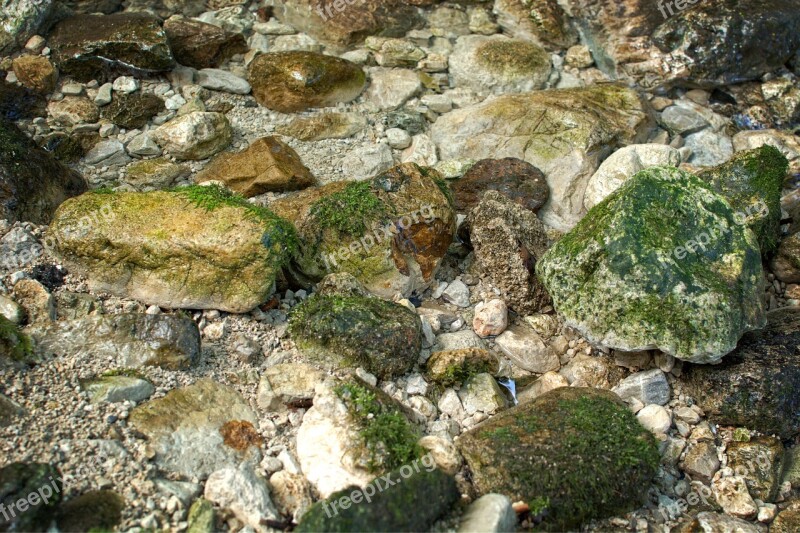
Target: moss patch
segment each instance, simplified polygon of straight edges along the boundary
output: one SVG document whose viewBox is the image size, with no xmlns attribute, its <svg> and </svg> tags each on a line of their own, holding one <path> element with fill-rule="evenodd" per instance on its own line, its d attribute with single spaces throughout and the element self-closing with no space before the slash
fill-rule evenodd
<svg viewBox="0 0 800 533">
<path fill-rule="evenodd" d="M 311 207 L 310 214 L 322 228 L 332 228 L 344 235 L 356 237 L 363 235 L 374 221 L 386 218 L 390 211 L 388 206 L 375 194 L 369 182 L 356 182 L 348 185 L 341 191 L 319 199 Z"/>
<path fill-rule="evenodd" d="M 30 358 L 33 354 L 32 344 L 29 338 L 19 330 L 17 326 L 0 314 L 0 357 L 4 356 L 9 358 L 14 361 L 25 361 Z"/>
</svg>

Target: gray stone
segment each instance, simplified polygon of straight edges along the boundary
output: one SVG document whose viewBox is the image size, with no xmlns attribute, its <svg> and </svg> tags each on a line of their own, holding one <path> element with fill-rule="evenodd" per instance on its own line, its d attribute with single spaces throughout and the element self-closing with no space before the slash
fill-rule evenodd
<svg viewBox="0 0 800 533">
<path fill-rule="evenodd" d="M 93 403 L 117 403 L 126 401 L 137 403 L 148 398 L 155 392 L 155 388 L 149 381 L 135 377 L 122 375 L 110 375 L 90 380 L 82 384 L 82 388 L 89 392 Z"/>
<path fill-rule="evenodd" d="M 423 87 L 418 75 L 414 70 L 404 69 L 394 69 L 378 67 L 369 70 L 370 85 L 366 92 L 364 97 L 366 101 L 374 105 L 380 110 L 395 110 L 417 93 Z"/>
<path fill-rule="evenodd" d="M 460 307 L 465 308 L 470 306 L 470 292 L 468 287 L 460 280 L 455 280 L 450 283 L 444 291 L 442 295 L 445 301 Z"/>
<path fill-rule="evenodd" d="M 560 367 L 559 358 L 555 353 L 534 330 L 523 326 L 512 326 L 495 339 L 498 348 L 517 366 L 527 371 L 542 374 L 552 371 L 557 371 Z"/>
<path fill-rule="evenodd" d="M 708 483 L 720 467 L 720 462 L 717 453 L 716 447 L 712 441 L 704 440 L 700 440 L 702 441 L 690 443 L 681 467 L 684 471 L 695 479 Z"/>
<path fill-rule="evenodd" d="M 87 165 L 100 166 L 119 166 L 124 165 L 131 161 L 131 158 L 125 153 L 125 149 L 122 143 L 116 140 L 103 140 L 96 144 L 85 156 L 84 161 Z"/>
<path fill-rule="evenodd" d="M 236 468 L 230 467 L 215 471 L 209 476 L 205 486 L 204 497 L 208 500 L 225 509 L 229 509 L 241 522 L 257 531 L 264 531 L 264 523 L 269 520 L 277 520 L 279 515 L 270 497 L 269 485 L 262 477 L 258 475 L 250 465 L 245 463 Z"/>
<path fill-rule="evenodd" d="M 465 411 L 470 416 L 478 412 L 490 415 L 508 407 L 508 401 L 494 378 L 489 373 L 481 373 L 470 377 L 463 385 L 458 394 Z"/>
<path fill-rule="evenodd" d="M 654 369 L 635 373 L 621 381 L 613 390 L 618 395 L 625 400 L 634 398 L 646 405 L 650 404 L 665 405 L 669 402 L 671 394 L 670 386 L 663 371 L 659 369 Z"/>
<path fill-rule="evenodd" d="M 691 149 L 692 155 L 687 162 L 699 166 L 712 166 L 719 165 L 727 161 L 733 154 L 733 146 L 731 138 L 721 133 L 717 133 L 710 130 L 704 130 L 685 137 L 685 147 Z"/>
<path fill-rule="evenodd" d="M 687 105 L 682 102 L 677 102 L 676 104 L 666 108 L 661 114 L 660 119 L 661 124 L 673 135 L 688 135 L 699 131 L 709 126 L 709 122 L 691 106 Z"/>
<path fill-rule="evenodd" d="M 206 89 L 244 95 L 251 93 L 251 86 L 246 80 L 228 71 L 210 68 L 198 70 L 195 78 L 195 82 Z"/>
<path fill-rule="evenodd" d="M 458 533 L 512 533 L 516 531 L 517 517 L 516 513 L 512 507 L 512 502 L 508 497 L 500 494 L 486 494 L 477 499 L 468 506 L 458 526 Z"/>
</svg>

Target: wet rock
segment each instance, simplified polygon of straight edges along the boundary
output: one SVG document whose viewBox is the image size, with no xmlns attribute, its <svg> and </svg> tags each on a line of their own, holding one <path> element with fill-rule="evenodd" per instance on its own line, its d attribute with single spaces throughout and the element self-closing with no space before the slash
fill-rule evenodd
<svg viewBox="0 0 800 533">
<path fill-rule="evenodd" d="M 310 118 L 297 117 L 287 125 L 278 127 L 276 131 L 281 134 L 293 137 L 303 141 L 316 141 L 328 139 L 343 139 L 351 137 L 365 129 L 367 125 L 365 118 L 357 113 L 343 113 L 325 112 Z"/>
<path fill-rule="evenodd" d="M 53 91 L 57 82 L 58 74 L 54 66 L 46 57 L 40 56 L 23 55 L 13 60 L 13 71 L 20 83 L 26 87 L 40 93 L 46 94 Z"/>
<path fill-rule="evenodd" d="M 149 398 L 155 391 L 154 386 L 147 380 L 132 376 L 120 375 L 108 375 L 93 379 L 82 384 L 82 388 L 90 393 L 91 398 L 94 403 L 117 403 L 127 401 L 137 403 Z"/>
<path fill-rule="evenodd" d="M 213 68 L 218 66 L 233 55 L 246 53 L 248 48 L 243 35 L 227 31 L 219 26 L 177 16 L 173 16 L 164 22 L 164 30 L 169 40 L 170 47 L 178 63 L 196 69 Z"/>
<path fill-rule="evenodd" d="M 230 123 L 224 114 L 220 113 L 196 111 L 176 118 L 161 126 L 152 133 L 153 139 L 169 154 L 180 160 L 199 160 L 207 158 L 225 149 L 231 144 L 233 133 Z"/>
<path fill-rule="evenodd" d="M 96 529 L 111 530 L 118 526 L 122 519 L 122 513 L 125 506 L 125 500 L 118 494 L 110 490 L 98 490 L 86 492 L 64 503 L 60 508 L 57 521 L 59 529 L 63 531 L 88 531 Z"/>
<path fill-rule="evenodd" d="M 95 122 L 100 118 L 100 114 L 99 110 L 95 104 L 87 98 L 70 96 L 58 101 L 52 101 L 48 106 L 48 112 L 52 119 L 58 124 L 69 127 L 75 126 L 82 123 L 91 123 Z"/>
<path fill-rule="evenodd" d="M 493 286 L 499 289 L 507 305 L 517 313 L 528 314 L 537 312 L 550 303 L 550 298 L 535 273 L 536 265 L 547 249 L 548 241 L 544 226 L 533 212 L 512 201 L 497 191 L 491 190 L 486 192 L 477 207 L 471 211 L 467 220 L 470 228 L 470 240 L 475 252 L 476 263 L 482 276 Z"/>
<path fill-rule="evenodd" d="M 285 192 L 304 189 L 316 184 L 316 179 L 302 162 L 298 154 L 288 145 L 276 137 L 272 136 L 257 139 L 245 150 L 235 154 L 225 153 L 218 156 L 201 172 L 194 177 L 197 183 L 212 181 L 222 182 L 226 187 L 246 197 L 258 196 L 267 192 Z"/>
<path fill-rule="evenodd" d="M 122 72 L 132 71 L 141 74 L 150 74 L 167 71 L 173 68 L 175 61 L 169 46 L 167 37 L 157 18 L 149 14 L 128 12 L 109 15 L 79 15 L 65 19 L 56 25 L 48 40 L 53 53 L 53 57 L 61 72 L 83 82 L 92 80 L 107 81 Z"/>
<path fill-rule="evenodd" d="M 156 115 L 164 109 L 164 102 L 157 96 L 152 94 L 146 93 L 125 94 L 117 93 L 110 104 L 104 107 L 102 113 L 103 118 L 122 128 L 129 129 L 138 129 L 142 128 Z"/>
<path fill-rule="evenodd" d="M 625 351 L 635 351 L 657 348 L 680 359 L 701 363 L 715 362 L 731 351 L 743 334 L 764 326 L 763 277 L 759 249 L 752 232 L 735 222 L 734 212 L 727 201 L 694 176 L 670 167 L 653 167 L 638 173 L 593 210 L 577 227 L 554 245 L 537 264 L 537 272 L 552 297 L 556 308 L 566 321 L 594 343 Z"/>
<path fill-rule="evenodd" d="M 5 0 L 2 5 L 3 9 L 0 15 L 0 53 L 7 54 L 16 48 L 21 47 L 46 24 L 57 3 L 52 0 Z"/>
<path fill-rule="evenodd" d="M 727 425 L 739 426 L 788 439 L 800 432 L 800 397 L 792 391 L 797 390 L 800 375 L 798 369 L 797 337 L 800 330 L 800 311 L 790 308 L 769 312 L 767 329 L 746 335 L 741 341 L 737 349 L 725 357 L 720 365 L 713 366 L 693 365 L 684 365 L 681 381 L 684 393 L 694 398 L 712 421 Z"/>
<path fill-rule="evenodd" d="M 578 38 L 577 32 L 572 28 L 567 15 L 556 0 L 497 0 L 494 4 L 494 10 L 497 16 L 497 21 L 503 30 L 516 38 L 529 40 L 558 49 L 564 49 L 577 42 Z"/>
<path fill-rule="evenodd" d="M 544 514 L 546 528 L 561 530 L 574 528 L 589 519 L 615 515 L 636 506 L 637 499 L 643 496 L 657 468 L 659 457 L 653 438 L 617 398 L 607 391 L 572 387 L 556 389 L 530 402 L 502 412 L 483 424 L 462 435 L 457 442 L 472 471 L 474 485 L 480 494 L 497 493 L 507 496 L 513 501 L 525 501 L 536 515 Z M 553 477 L 552 472 L 557 468 L 560 475 Z M 519 467 L 522 461 L 527 465 L 523 471 Z"/>
<path fill-rule="evenodd" d="M 285 113 L 292 113 L 316 107 L 329 107 L 341 102 L 348 102 L 359 96 L 365 87 L 366 76 L 360 67 L 346 60 L 311 52 L 282 52 L 261 54 L 249 66 L 248 79 L 253 89 L 253 93 L 258 103 L 267 108 Z"/>
<path fill-rule="evenodd" d="M 204 494 L 205 499 L 224 509 L 228 509 L 240 520 L 246 525 L 256 530 L 262 530 L 264 522 L 271 520 L 276 520 L 280 517 L 270 497 L 269 486 L 265 480 L 255 472 L 252 466 L 246 463 L 236 468 L 230 467 L 215 471 L 207 479 Z"/>
<path fill-rule="evenodd" d="M 0 527 L 5 531 L 42 531 L 48 529 L 62 498 L 62 485 L 61 474 L 53 465 L 45 463 L 30 463 L 14 462 L 0 468 L 0 503 L 7 512 L 0 515 Z"/>
<path fill-rule="evenodd" d="M 292 229 L 266 209 L 257 207 L 217 187 L 192 187 L 173 192 L 86 194 L 61 206 L 50 229 L 56 244 L 55 250 L 72 271 L 85 273 L 93 290 L 121 295 L 165 308 L 215 309 L 238 313 L 247 312 L 267 300 L 273 290 L 273 282 L 291 241 Z M 238 276 L 230 277 L 233 270 Z"/>
</svg>

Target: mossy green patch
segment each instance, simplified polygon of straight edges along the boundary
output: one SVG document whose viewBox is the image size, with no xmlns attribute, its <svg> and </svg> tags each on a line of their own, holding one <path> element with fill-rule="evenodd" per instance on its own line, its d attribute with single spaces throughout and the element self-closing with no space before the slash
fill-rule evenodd
<svg viewBox="0 0 800 533">
<path fill-rule="evenodd" d="M 344 235 L 359 237 L 364 234 L 373 223 L 386 219 L 391 209 L 374 193 L 370 182 L 355 182 L 348 185 L 341 191 L 319 199 L 311 207 L 310 214 L 318 223 L 321 228 L 332 228 Z"/>
<path fill-rule="evenodd" d="M 490 41 L 479 46 L 476 54 L 479 61 L 484 68 L 506 74 L 513 75 L 529 74 L 550 66 L 550 58 L 548 53 L 542 48 L 530 42 L 513 40 L 502 40 L 500 41 Z"/>
<path fill-rule="evenodd" d="M 17 326 L 2 315 L 0 315 L 0 356 L 10 357 L 10 360 L 23 362 L 29 359 L 33 354 L 33 350 L 31 341 L 28 336 L 22 333 Z"/>
</svg>

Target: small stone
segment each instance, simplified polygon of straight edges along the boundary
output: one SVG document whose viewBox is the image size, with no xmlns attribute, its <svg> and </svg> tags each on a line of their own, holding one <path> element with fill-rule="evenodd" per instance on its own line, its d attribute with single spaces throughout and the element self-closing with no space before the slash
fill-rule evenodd
<svg viewBox="0 0 800 533">
<path fill-rule="evenodd" d="M 632 397 L 639 400 L 646 405 L 650 404 L 665 405 L 670 399 L 671 394 L 669 384 L 664 373 L 659 369 L 653 369 L 651 370 L 635 373 L 621 381 L 618 386 L 612 390 L 624 400 Z"/>
<path fill-rule="evenodd" d="M 207 89 L 212 90 L 244 95 L 251 93 L 251 86 L 246 80 L 228 71 L 217 69 L 207 68 L 199 71 L 196 75 L 195 80 L 197 84 Z"/>
<path fill-rule="evenodd" d="M 270 497 L 269 487 L 265 480 L 256 474 L 247 463 L 243 463 L 239 468 L 226 468 L 212 473 L 206 482 L 204 494 L 205 498 L 223 508 L 228 509 L 242 522 L 256 530 L 260 530 L 264 521 L 269 520 L 277 520 L 279 517 Z"/>
<path fill-rule="evenodd" d="M 714 481 L 712 485 L 712 490 L 717 501 L 726 513 L 734 517 L 744 519 L 750 519 L 756 516 L 758 512 L 758 508 L 748 491 L 744 476 L 731 476 Z"/>
<path fill-rule="evenodd" d="M 104 106 L 109 104 L 112 102 L 112 98 L 113 83 L 105 83 L 99 87 L 97 94 L 93 102 L 98 106 Z"/>
<path fill-rule="evenodd" d="M 586 68 L 591 66 L 594 62 L 590 49 L 586 46 L 582 45 L 576 45 L 569 48 L 565 56 L 565 64 L 577 68 Z"/>
<path fill-rule="evenodd" d="M 473 321 L 473 328 L 479 336 L 484 337 L 500 335 L 508 327 L 507 307 L 504 301 L 499 299 L 495 299 L 487 302 L 481 302 L 475 308 L 475 313 Z"/>
<path fill-rule="evenodd" d="M 498 494 L 486 494 L 477 499 L 468 506 L 458 526 L 458 533 L 504 533 L 516 531 L 517 527 L 517 515 L 512 506 L 511 500 L 506 496 Z"/>
<path fill-rule="evenodd" d="M 525 370 L 539 374 L 559 370 L 560 366 L 559 358 L 535 331 L 529 328 L 521 326 L 512 326 L 495 339 L 498 348 L 517 366 Z"/>
<path fill-rule="evenodd" d="M 115 79 L 112 85 L 113 91 L 124 94 L 129 94 L 138 91 L 140 87 L 140 83 L 136 78 L 129 76 L 122 76 Z"/>
<path fill-rule="evenodd" d="M 470 294 L 469 289 L 466 284 L 459 280 L 455 280 L 448 285 L 442 296 L 444 300 L 457 306 L 465 308 L 470 306 Z"/>
<path fill-rule="evenodd" d="M 716 447 L 713 442 L 704 440 L 697 442 L 691 443 L 688 448 L 687 452 L 681 467 L 686 473 L 705 482 L 709 482 L 720 467 L 720 462 L 717 453 Z"/>
<path fill-rule="evenodd" d="M 645 407 L 637 413 L 637 418 L 644 427 L 654 433 L 659 434 L 665 434 L 670 428 L 672 423 L 670 414 L 663 406 L 652 404 Z"/>
<path fill-rule="evenodd" d="M 385 132 L 390 147 L 401 150 L 411 146 L 412 137 L 404 130 L 397 128 L 391 128 Z"/>
<path fill-rule="evenodd" d="M 153 132 L 153 139 L 168 153 L 181 160 L 197 160 L 204 159 L 221 151 L 230 145 L 233 135 L 232 127 L 224 114 L 218 113 L 194 112 L 171 120 Z"/>
</svg>

